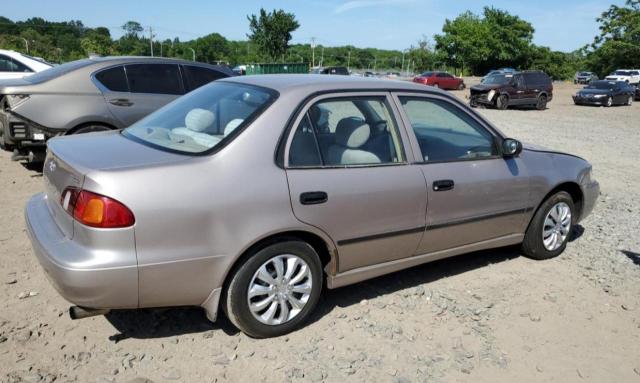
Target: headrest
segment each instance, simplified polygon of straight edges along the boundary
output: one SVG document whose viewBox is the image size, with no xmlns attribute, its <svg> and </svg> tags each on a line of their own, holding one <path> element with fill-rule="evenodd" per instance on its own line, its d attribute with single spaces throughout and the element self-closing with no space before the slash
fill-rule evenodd
<svg viewBox="0 0 640 383">
<path fill-rule="evenodd" d="M 208 110 L 200 108 L 195 108 L 188 112 L 185 118 L 185 126 L 190 130 L 198 132 L 203 132 L 212 125 L 215 119 L 215 114 Z"/>
<path fill-rule="evenodd" d="M 235 130 L 244 120 L 242 119 L 234 119 L 230 121 L 229 121 L 225 127 L 224 131 L 223 133 L 225 137 Z"/>
<path fill-rule="evenodd" d="M 348 117 L 340 120 L 337 125 L 335 133 L 336 135 L 336 143 L 353 149 L 361 147 L 362 145 L 366 143 L 370 136 L 370 126 L 361 119 L 356 117 Z"/>
</svg>

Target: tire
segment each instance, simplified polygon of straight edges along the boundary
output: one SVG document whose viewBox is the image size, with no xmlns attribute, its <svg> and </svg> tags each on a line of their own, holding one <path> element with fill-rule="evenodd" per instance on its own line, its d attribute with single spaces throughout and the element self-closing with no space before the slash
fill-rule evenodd
<svg viewBox="0 0 640 383">
<path fill-rule="evenodd" d="M 612 97 L 608 97 L 607 100 L 606 105 L 604 106 L 608 107 L 611 107 L 613 105 L 613 101 Z"/>
<path fill-rule="evenodd" d="M 67 134 L 81 134 L 95 132 L 112 130 L 113 129 L 109 127 L 104 125 L 98 124 L 88 124 L 90 125 L 85 125 L 78 128 Z"/>
<path fill-rule="evenodd" d="M 633 97 L 631 96 L 629 96 L 626 104 L 628 106 L 632 106 L 633 101 Z"/>
<path fill-rule="evenodd" d="M 438 83 L 434 83 L 433 86 L 435 88 L 439 88 L 439 84 Z"/>
<path fill-rule="evenodd" d="M 235 326 L 249 336 L 256 338 L 264 338 L 281 336 L 295 330 L 306 321 L 318 302 L 322 289 L 323 279 L 322 266 L 318 255 L 311 245 L 305 242 L 293 240 L 288 240 L 270 245 L 255 252 L 235 271 L 223 295 L 223 308 L 228 318 Z M 289 264 L 288 259 L 295 259 L 303 262 L 297 264 L 292 270 L 292 279 L 303 274 L 304 268 L 303 264 L 307 266 L 305 277 L 296 282 L 295 287 L 308 289 L 309 281 L 311 286 L 305 300 L 305 294 L 289 290 L 284 286 L 293 286 L 292 282 L 277 285 L 278 275 L 275 263 L 280 259 L 282 268 L 279 275 L 286 276 Z M 268 283 L 258 275 L 261 269 L 268 273 L 273 284 Z M 253 311 L 249 304 L 250 301 L 254 303 L 266 302 L 261 309 Z M 249 293 L 252 287 L 257 291 L 262 291 L 250 299 Z M 291 302 L 302 303 L 301 309 L 296 310 Z M 295 300 L 284 297 L 291 295 Z M 269 319 L 273 323 L 266 323 Z M 274 315 L 269 315 L 269 310 Z M 287 312 L 289 316 L 285 317 Z"/>
<path fill-rule="evenodd" d="M 464 83 L 460 83 L 457 88 L 457 90 L 459 90 L 460 91 L 465 89 L 465 85 Z"/>
<path fill-rule="evenodd" d="M 544 95 L 540 95 L 537 100 L 535 106 L 537 110 L 544 110 L 546 109 L 547 101 L 547 97 Z"/>
<path fill-rule="evenodd" d="M 496 108 L 500 110 L 504 110 L 507 109 L 509 100 L 507 95 L 501 94 L 503 95 L 499 95 L 496 100 Z"/>
<path fill-rule="evenodd" d="M 550 197 L 541 204 L 531 221 L 525 235 L 522 245 L 522 251 L 527 257 L 538 260 L 543 260 L 555 257 L 562 253 L 565 249 L 574 224 L 576 219 L 576 213 L 573 200 L 567 192 L 561 191 Z M 551 212 L 559 207 L 568 208 L 569 215 L 565 216 L 556 212 Z M 552 223 L 559 217 L 560 225 L 550 226 L 547 222 Z M 553 227 L 545 232 L 545 228 Z M 555 234 L 556 238 L 551 238 Z"/>
</svg>

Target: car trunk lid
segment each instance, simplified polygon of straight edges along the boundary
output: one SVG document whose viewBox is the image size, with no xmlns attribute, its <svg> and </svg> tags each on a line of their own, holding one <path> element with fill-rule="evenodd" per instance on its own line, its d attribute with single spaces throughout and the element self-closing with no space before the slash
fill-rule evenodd
<svg viewBox="0 0 640 383">
<path fill-rule="evenodd" d="M 91 133 L 74 136 L 56 138 L 49 140 L 47 155 L 43 169 L 43 175 L 49 208 L 56 222 L 67 238 L 73 238 L 74 230 L 74 221 L 71 215 L 65 211 L 61 197 L 65 189 L 69 187 L 83 188 L 86 175 L 94 171 L 101 171 L 150 166 L 154 166 L 188 160 L 190 156 L 174 154 L 151 148 L 122 136 L 119 131 Z M 99 194 L 101 190 L 90 190 Z"/>
</svg>

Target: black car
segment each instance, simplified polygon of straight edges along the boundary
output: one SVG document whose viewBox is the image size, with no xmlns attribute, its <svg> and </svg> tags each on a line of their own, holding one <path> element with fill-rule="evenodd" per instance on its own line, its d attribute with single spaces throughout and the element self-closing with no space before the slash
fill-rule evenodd
<svg viewBox="0 0 640 383">
<path fill-rule="evenodd" d="M 503 110 L 511 106 L 532 106 L 539 110 L 544 110 L 553 97 L 553 86 L 551 78 L 542 71 L 523 71 L 511 74 L 503 72 L 488 76 L 483 83 L 471 87 L 470 96 L 470 106 L 475 107 L 480 105 L 493 107 Z"/>
<path fill-rule="evenodd" d="M 602 106 L 623 105 L 631 105 L 633 101 L 634 97 L 638 97 L 637 91 L 634 87 L 623 81 L 613 81 L 602 80 L 595 81 L 576 93 L 573 97 L 575 105 L 598 105 Z"/>
<path fill-rule="evenodd" d="M 635 100 L 640 100 L 640 85 L 636 85 L 635 90 Z"/>
</svg>

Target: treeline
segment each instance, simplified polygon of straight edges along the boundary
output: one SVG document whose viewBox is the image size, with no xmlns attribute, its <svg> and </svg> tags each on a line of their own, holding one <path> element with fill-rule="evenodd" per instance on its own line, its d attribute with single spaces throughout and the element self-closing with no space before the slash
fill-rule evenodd
<svg viewBox="0 0 640 383">
<path fill-rule="evenodd" d="M 288 44 L 291 32 L 298 28 L 299 24 L 293 15 L 280 10 L 268 13 L 261 9 L 259 15 L 248 17 L 250 33 L 248 41 L 228 40 L 216 32 L 192 40 L 182 41 L 177 38 L 162 40 L 151 38 L 152 30 L 144 29 L 140 23 L 133 21 L 126 22 L 122 27 L 123 35 L 117 39 L 112 38 L 109 29 L 103 27 L 87 28 L 81 21 L 53 22 L 38 18 L 15 22 L 0 15 L 0 48 L 17 50 L 31 54 L 58 63 L 86 57 L 90 54 L 107 55 L 152 55 L 180 58 L 205 62 L 234 65 L 262 62 L 299 62 L 327 66 L 338 65 L 361 69 L 421 72 L 425 70 L 448 69 L 464 75 L 482 75 L 492 69 L 503 67 L 543 70 L 556 79 L 569 79 L 579 70 L 591 70 L 603 76 L 618 68 L 640 68 L 640 0 L 627 0 L 625 6 L 610 6 L 597 20 L 600 26 L 600 34 L 593 39 L 593 43 L 569 53 L 556 51 L 533 44 L 534 27 L 526 20 L 502 10 L 486 7 L 480 16 L 468 11 L 451 20 L 446 20 L 441 32 L 431 39 L 424 37 L 406 50 L 387 50 L 349 46 L 332 47 L 307 44 Z M 275 45 L 280 49 L 266 51 Z"/>
</svg>

